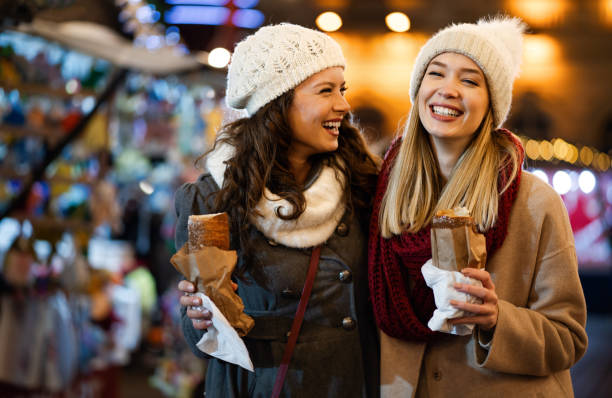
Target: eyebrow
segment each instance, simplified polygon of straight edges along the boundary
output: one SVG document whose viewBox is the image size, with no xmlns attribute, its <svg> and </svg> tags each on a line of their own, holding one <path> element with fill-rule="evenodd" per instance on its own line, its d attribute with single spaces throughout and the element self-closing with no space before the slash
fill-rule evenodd
<svg viewBox="0 0 612 398">
<path fill-rule="evenodd" d="M 329 81 L 323 81 L 325 82 L 321 82 L 314 85 L 315 88 L 324 85 L 328 85 L 335 86 L 337 85 L 333 82 Z M 346 82 L 344 80 L 340 85 L 340 87 L 345 86 L 346 84 Z"/>
<path fill-rule="evenodd" d="M 478 75 L 482 76 L 483 74 L 480 70 L 471 68 L 461 68 L 460 71 L 462 72 L 478 74 Z M 437 61 L 433 61 L 429 64 L 439 66 L 445 68 L 447 67 L 447 65 L 441 62 Z"/>
</svg>

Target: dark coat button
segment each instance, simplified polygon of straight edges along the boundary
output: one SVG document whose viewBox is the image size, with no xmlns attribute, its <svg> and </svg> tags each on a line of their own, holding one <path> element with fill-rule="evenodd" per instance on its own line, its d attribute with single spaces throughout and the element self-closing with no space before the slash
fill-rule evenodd
<svg viewBox="0 0 612 398">
<path fill-rule="evenodd" d="M 343 222 L 339 224 L 336 229 L 336 233 L 340 236 L 344 237 L 348 235 L 349 229 L 347 225 Z"/>
<path fill-rule="evenodd" d="M 442 376 L 441 372 L 439 371 L 435 371 L 434 370 L 433 375 L 434 380 L 439 381 L 441 380 Z"/>
<path fill-rule="evenodd" d="M 342 319 L 342 328 L 348 331 L 355 329 L 356 325 L 356 323 L 354 319 L 350 317 L 346 317 Z"/>
<path fill-rule="evenodd" d="M 342 282 L 347 283 L 351 282 L 352 278 L 352 275 L 350 271 L 346 270 L 339 272 L 338 277 L 338 279 Z"/>
<path fill-rule="evenodd" d="M 301 293 L 297 291 L 292 290 L 288 288 L 285 288 L 281 293 L 281 295 L 283 298 L 292 299 L 300 298 L 301 297 Z"/>
</svg>

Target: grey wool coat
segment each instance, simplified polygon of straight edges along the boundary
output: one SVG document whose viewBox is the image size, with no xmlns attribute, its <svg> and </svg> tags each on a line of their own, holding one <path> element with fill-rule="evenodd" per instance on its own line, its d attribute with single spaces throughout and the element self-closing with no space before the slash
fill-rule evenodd
<svg viewBox="0 0 612 398">
<path fill-rule="evenodd" d="M 379 361 L 378 340 L 368 299 L 367 273 L 367 232 L 357 218 L 345 215 L 334 232 L 323 245 L 318 269 L 302 327 L 287 374 L 281 396 L 294 398 L 307 397 L 375 397 L 379 395 Z M 311 249 L 294 249 L 269 240 L 253 226 L 250 233 L 254 247 L 253 251 L 261 266 L 251 267 L 242 280 L 237 278 L 238 294 L 245 304 L 245 312 L 254 318 L 256 327 L 243 338 L 255 368 L 254 373 L 213 357 L 208 357 L 195 346 L 204 333 L 194 328 L 182 308 L 182 326 L 185 338 L 194 353 L 209 360 L 205 383 L 207 398 L 259 397 L 266 398 L 270 396 L 294 315 L 296 311 L 310 260 Z M 177 250 L 187 241 L 188 215 L 212 213 L 209 194 L 220 189 L 210 174 L 204 174 L 194 183 L 186 183 L 176 192 L 175 203 L 178 218 L 175 239 Z M 239 259 L 237 267 L 241 266 L 240 249 L 232 238 L 232 249 L 237 250 Z"/>
</svg>

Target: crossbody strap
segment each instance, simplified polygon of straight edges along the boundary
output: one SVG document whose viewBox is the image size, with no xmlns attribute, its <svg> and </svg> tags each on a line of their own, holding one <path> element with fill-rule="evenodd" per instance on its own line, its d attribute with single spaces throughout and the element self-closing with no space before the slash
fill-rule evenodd
<svg viewBox="0 0 612 398">
<path fill-rule="evenodd" d="M 281 363 L 277 373 L 271 398 L 278 398 L 282 389 L 288 368 L 299 333 L 312 289 L 319 261 L 321 250 L 321 246 L 317 246 L 312 249 L 311 257 L 306 279 L 298 307 L 289 333 L 289 337 L 285 347 Z"/>
</svg>

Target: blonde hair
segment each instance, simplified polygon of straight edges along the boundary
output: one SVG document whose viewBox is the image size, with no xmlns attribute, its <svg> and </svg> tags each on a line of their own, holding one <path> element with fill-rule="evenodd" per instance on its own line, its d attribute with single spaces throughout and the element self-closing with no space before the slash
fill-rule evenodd
<svg viewBox="0 0 612 398">
<path fill-rule="evenodd" d="M 511 171 L 505 184 L 502 188 L 502 193 L 508 188 L 520 169 L 520 157 L 515 145 L 508 136 L 494 133 L 493 116 L 490 107 L 480 127 L 452 170 L 447 183 L 443 186 L 437 160 L 428 135 L 420 121 L 417 99 L 411 109 L 404 129 L 399 151 L 393 162 L 386 191 L 382 201 L 379 217 L 382 237 L 388 238 L 406 231 L 413 233 L 428 225 L 437 211 L 462 206 L 468 209 L 479 229 L 484 232 L 494 225 L 497 218 L 499 193 L 498 188 L 498 177 L 500 168 L 510 167 Z"/>
</svg>

